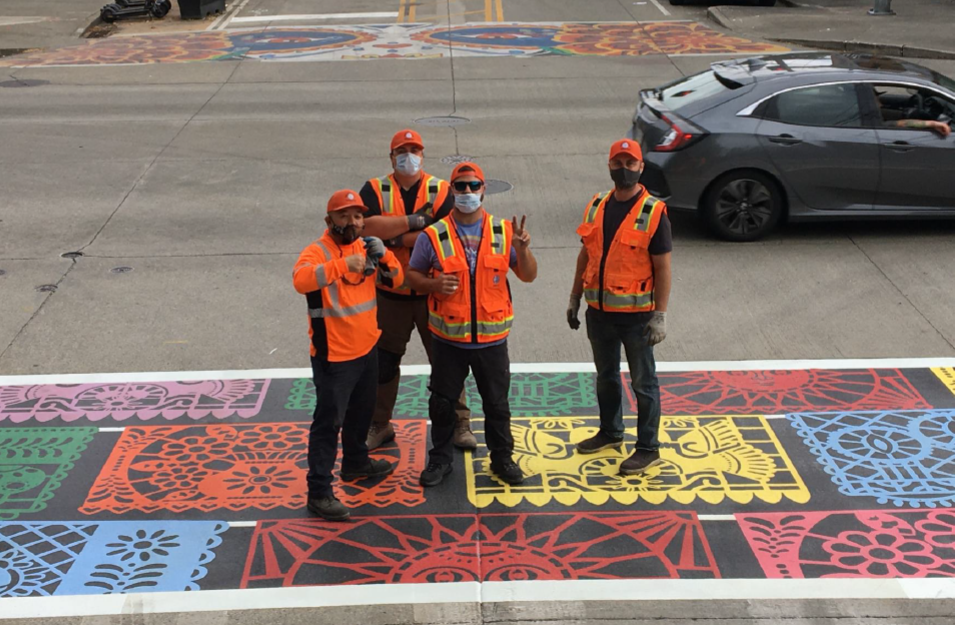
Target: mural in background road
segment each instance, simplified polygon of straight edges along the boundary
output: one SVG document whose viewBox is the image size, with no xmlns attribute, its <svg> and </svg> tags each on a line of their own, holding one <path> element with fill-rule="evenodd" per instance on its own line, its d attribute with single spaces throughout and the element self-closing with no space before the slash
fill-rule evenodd
<svg viewBox="0 0 955 625">
<path fill-rule="evenodd" d="M 0 66 L 39 66 L 174 63 L 198 61 L 256 59 L 266 61 L 290 61 L 441 58 L 451 55 L 477 57 L 602 56 L 608 57 L 662 54 L 749 54 L 781 52 L 787 48 L 725 35 L 698 23 L 669 21 L 642 23 L 503 23 L 467 24 L 448 28 L 425 24 L 377 25 L 283 28 L 119 37 L 90 41 L 83 45 L 1 59 Z"/>
</svg>

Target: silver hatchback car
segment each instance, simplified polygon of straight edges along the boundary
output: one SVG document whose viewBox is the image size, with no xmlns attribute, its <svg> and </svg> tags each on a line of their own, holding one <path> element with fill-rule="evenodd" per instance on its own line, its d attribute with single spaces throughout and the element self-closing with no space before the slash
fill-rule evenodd
<svg viewBox="0 0 955 625">
<path fill-rule="evenodd" d="M 750 241 L 766 235 L 781 221 L 882 216 L 896 218 L 955 216 L 955 132 L 950 132 L 955 113 L 955 81 L 936 72 L 906 61 L 863 55 L 814 52 L 775 55 L 715 63 L 708 70 L 642 93 L 628 136 L 640 142 L 646 162 L 642 183 L 674 209 L 697 210 L 714 233 L 727 240 Z"/>
</svg>

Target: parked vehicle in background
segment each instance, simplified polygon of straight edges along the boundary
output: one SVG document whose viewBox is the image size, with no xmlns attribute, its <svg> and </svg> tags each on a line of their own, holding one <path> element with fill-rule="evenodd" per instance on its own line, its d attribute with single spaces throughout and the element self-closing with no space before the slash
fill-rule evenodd
<svg viewBox="0 0 955 625">
<path fill-rule="evenodd" d="M 768 234 L 779 222 L 829 218 L 889 217 L 900 218 L 955 216 L 955 133 L 949 132 L 955 113 L 955 80 L 910 62 L 874 56 L 813 52 L 784 54 L 713 63 L 709 70 L 642 92 L 628 136 L 640 142 L 647 162 L 642 182 L 672 208 L 697 210 L 715 234 L 728 240 L 751 241 Z"/>
</svg>

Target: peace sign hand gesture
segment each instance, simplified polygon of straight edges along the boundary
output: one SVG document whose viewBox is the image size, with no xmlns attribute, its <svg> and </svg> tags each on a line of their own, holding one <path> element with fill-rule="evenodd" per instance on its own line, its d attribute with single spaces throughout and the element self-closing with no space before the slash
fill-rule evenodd
<svg viewBox="0 0 955 625">
<path fill-rule="evenodd" d="M 529 246 L 531 238 L 529 232 L 525 231 L 526 215 L 523 215 L 519 226 L 515 215 L 512 219 L 512 225 L 513 231 L 512 244 L 515 250 L 519 252 L 525 251 Z"/>
</svg>

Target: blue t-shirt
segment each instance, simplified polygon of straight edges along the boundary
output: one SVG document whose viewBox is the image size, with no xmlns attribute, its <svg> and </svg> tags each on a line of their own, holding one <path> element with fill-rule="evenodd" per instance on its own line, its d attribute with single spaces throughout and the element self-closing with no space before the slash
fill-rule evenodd
<svg viewBox="0 0 955 625">
<path fill-rule="evenodd" d="M 473 281 L 476 271 L 477 259 L 482 236 L 483 220 L 472 224 L 462 224 L 452 218 L 453 224 L 462 243 L 470 270 L 470 274 Z M 409 267 L 426 274 L 433 269 L 439 272 L 443 271 L 439 258 L 428 236 L 420 236 L 417 240 L 409 262 Z M 495 346 L 504 343 L 506 339 L 489 343 L 478 344 L 449 341 L 436 336 L 434 338 L 462 348 L 473 349 Z M 512 269 L 517 268 L 517 258 L 516 251 L 511 247 L 509 264 Z"/>
</svg>

